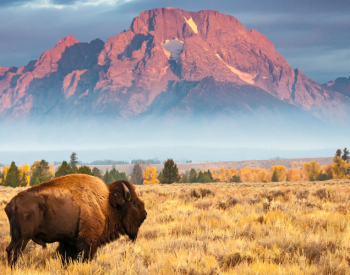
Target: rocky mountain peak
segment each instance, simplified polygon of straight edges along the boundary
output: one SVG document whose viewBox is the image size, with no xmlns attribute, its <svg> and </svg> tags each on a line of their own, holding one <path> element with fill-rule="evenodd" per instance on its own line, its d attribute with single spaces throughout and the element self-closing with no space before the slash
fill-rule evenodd
<svg viewBox="0 0 350 275">
<path fill-rule="evenodd" d="M 57 42 L 56 46 L 63 44 L 63 46 L 69 47 L 75 44 L 75 43 L 79 43 L 79 42 L 74 36 L 70 34 L 70 35 L 67 36 L 61 39 Z"/>
</svg>

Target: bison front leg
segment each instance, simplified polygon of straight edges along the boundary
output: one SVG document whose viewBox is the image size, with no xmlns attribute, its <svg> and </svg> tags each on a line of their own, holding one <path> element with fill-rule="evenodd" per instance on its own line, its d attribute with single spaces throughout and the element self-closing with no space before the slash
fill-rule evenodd
<svg viewBox="0 0 350 275">
<path fill-rule="evenodd" d="M 85 209 L 83 207 L 81 210 L 81 215 L 79 225 L 79 231 L 77 241 L 78 252 L 82 254 L 83 260 L 86 261 L 92 259 L 96 253 L 98 245 L 98 241 L 103 232 L 104 227 L 105 223 L 105 218 L 103 213 L 102 213 L 98 203 L 95 201 L 90 201 L 90 207 Z"/>
<path fill-rule="evenodd" d="M 29 241 L 29 239 L 25 239 L 24 241 L 23 239 L 16 242 L 16 243 L 11 241 L 10 245 L 8 246 L 6 250 L 7 252 L 8 262 L 11 266 L 15 265 L 18 259 L 19 252 L 20 253 L 22 253 Z"/>
<path fill-rule="evenodd" d="M 58 252 L 64 265 L 68 264 L 70 260 L 73 261 L 77 259 L 79 251 L 78 253 L 78 251 L 77 244 L 73 242 L 59 242 L 59 246 L 57 248 L 56 252 Z"/>
<path fill-rule="evenodd" d="M 81 254 L 83 261 L 87 261 L 93 258 L 95 255 L 97 251 L 97 241 L 93 241 L 88 239 L 79 239 L 78 244 L 78 248 L 79 254 Z"/>
</svg>

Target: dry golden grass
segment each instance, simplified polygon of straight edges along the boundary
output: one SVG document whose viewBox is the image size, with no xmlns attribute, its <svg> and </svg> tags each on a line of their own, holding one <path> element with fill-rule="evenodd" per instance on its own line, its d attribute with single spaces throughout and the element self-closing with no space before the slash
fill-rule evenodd
<svg viewBox="0 0 350 275">
<path fill-rule="evenodd" d="M 5 249 L 9 242 L 9 225 L 3 209 L 6 202 L 17 193 L 19 189 L 0 188 L 0 274 L 192 274 L 350 274 L 347 258 L 350 254 L 350 180 L 331 180 L 326 182 L 266 183 L 233 184 L 229 183 L 157 185 L 136 187 L 140 196 L 145 201 L 148 217 L 140 229 L 139 237 L 135 243 L 131 243 L 128 238 L 122 238 L 100 249 L 93 261 L 87 263 L 75 262 L 63 267 L 55 254 L 56 245 L 52 244 L 45 250 L 31 242 L 25 250 L 18 263 L 12 271 L 7 265 Z"/>
</svg>

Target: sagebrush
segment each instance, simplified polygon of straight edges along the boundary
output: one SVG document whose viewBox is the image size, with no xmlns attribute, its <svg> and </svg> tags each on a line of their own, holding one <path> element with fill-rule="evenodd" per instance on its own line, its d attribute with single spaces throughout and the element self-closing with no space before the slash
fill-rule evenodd
<svg viewBox="0 0 350 275">
<path fill-rule="evenodd" d="M 138 194 L 145 203 L 149 216 L 141 227 L 137 241 L 133 243 L 127 238 L 122 238 L 100 249 L 94 259 L 90 263 L 74 262 L 64 268 L 55 253 L 56 244 L 49 245 L 45 250 L 31 242 L 12 271 L 6 262 L 6 247 L 10 241 L 8 220 L 3 209 L 5 205 L 21 188 L 0 187 L 0 274 L 167 274 L 346 274 L 350 274 L 349 262 L 350 250 L 350 180 L 331 180 L 320 182 L 232 183 L 184 184 L 137 186 Z"/>
</svg>

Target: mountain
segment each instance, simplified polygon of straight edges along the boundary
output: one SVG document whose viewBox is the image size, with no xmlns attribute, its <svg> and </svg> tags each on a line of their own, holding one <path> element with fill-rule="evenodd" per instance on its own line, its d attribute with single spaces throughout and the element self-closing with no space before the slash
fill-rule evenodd
<svg viewBox="0 0 350 275">
<path fill-rule="evenodd" d="M 350 75 L 348 78 L 344 77 L 340 77 L 335 80 L 323 85 L 324 86 L 330 90 L 338 92 L 347 96 L 350 97 Z"/>
<path fill-rule="evenodd" d="M 80 117 L 123 119 L 129 120 L 138 117 L 153 115 L 170 117 L 175 116 L 247 116 L 264 114 L 281 115 L 288 113 L 289 118 L 297 117 L 320 121 L 336 121 L 344 119 L 349 116 L 350 99 L 348 93 L 320 85 L 305 76 L 300 70 L 291 68 L 286 60 L 274 50 L 273 44 L 262 34 L 254 30 L 248 30 L 234 17 L 215 11 L 190 12 L 173 8 L 162 8 L 143 12 L 134 19 L 129 29 L 110 38 L 105 43 L 97 38 L 89 43 L 81 43 L 71 35 L 59 40 L 55 46 L 41 55 L 38 60 L 29 62 L 27 66 L 6 68 L 0 67 L 0 121 L 37 120 L 74 120 Z"/>
</svg>

